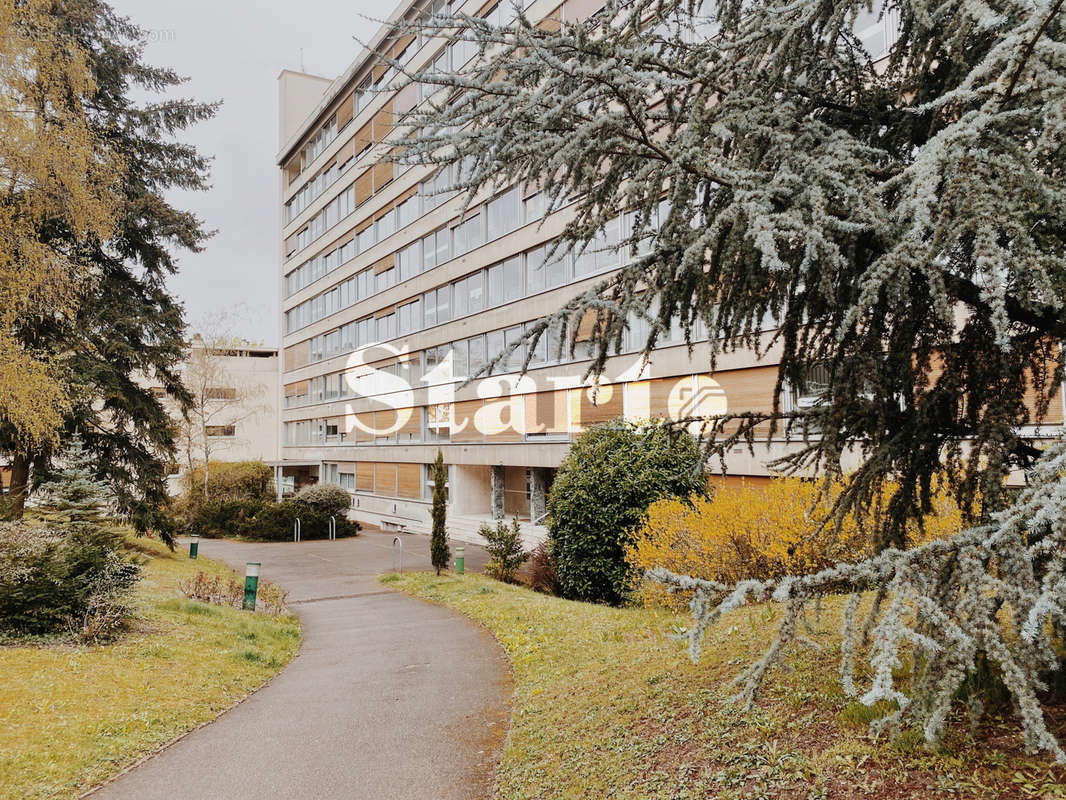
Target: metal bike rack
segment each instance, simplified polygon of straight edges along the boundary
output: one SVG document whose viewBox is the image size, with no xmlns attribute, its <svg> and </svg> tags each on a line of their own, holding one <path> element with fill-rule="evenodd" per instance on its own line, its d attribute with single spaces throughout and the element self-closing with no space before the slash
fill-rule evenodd
<svg viewBox="0 0 1066 800">
<path fill-rule="evenodd" d="M 302 527 L 301 520 L 297 517 L 294 523 L 294 542 L 300 542 L 302 537 Z"/>
<path fill-rule="evenodd" d="M 393 540 L 392 546 L 393 554 L 393 571 L 398 572 L 402 572 L 403 564 L 403 543 L 400 537 L 396 536 Z M 399 549 L 397 551 L 397 545 Z"/>
<path fill-rule="evenodd" d="M 335 516 L 331 515 L 329 520 L 328 533 L 328 537 L 331 541 L 336 539 L 336 521 Z"/>
</svg>

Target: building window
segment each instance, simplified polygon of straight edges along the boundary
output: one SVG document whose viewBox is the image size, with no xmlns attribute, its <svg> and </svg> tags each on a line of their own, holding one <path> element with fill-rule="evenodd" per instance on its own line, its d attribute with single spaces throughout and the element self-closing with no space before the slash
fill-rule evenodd
<svg viewBox="0 0 1066 800">
<path fill-rule="evenodd" d="M 423 470 L 424 480 L 423 484 L 424 498 L 431 499 L 433 495 L 433 491 L 435 484 L 433 479 L 434 469 L 434 464 L 423 464 Z M 450 464 L 445 466 L 446 473 L 445 500 L 448 500 L 450 479 L 451 468 Z"/>
<path fill-rule="evenodd" d="M 211 400 L 235 400 L 237 396 L 236 389 L 231 387 L 208 387 L 206 390 L 206 399 Z"/>
<path fill-rule="evenodd" d="M 451 404 L 437 404 L 426 407 L 426 430 L 425 441 L 430 442 L 445 442 L 450 441 L 451 419 Z"/>
<path fill-rule="evenodd" d="M 487 204 L 487 240 L 491 241 L 519 227 L 521 223 L 521 207 L 517 186 L 494 199 Z"/>
<path fill-rule="evenodd" d="M 229 425 L 214 425 L 206 426 L 206 435 L 209 437 L 235 437 L 235 427 L 234 423 Z"/>
</svg>

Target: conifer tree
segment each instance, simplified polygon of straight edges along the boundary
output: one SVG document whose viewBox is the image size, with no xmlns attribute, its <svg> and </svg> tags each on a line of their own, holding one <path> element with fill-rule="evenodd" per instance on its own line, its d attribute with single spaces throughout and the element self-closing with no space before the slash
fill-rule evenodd
<svg viewBox="0 0 1066 800">
<path fill-rule="evenodd" d="M 1066 177 L 1061 167 L 1066 128 L 1066 20 L 1061 1 L 801 0 L 611 0 L 590 19 L 507 22 L 507 2 L 491 18 L 438 14 L 398 27 L 438 33 L 471 59 L 459 72 L 438 71 L 439 61 L 411 78 L 439 92 L 403 119 L 412 131 L 402 160 L 455 168 L 453 189 L 487 193 L 504 186 L 540 187 L 548 206 L 570 205 L 557 253 L 621 249 L 632 256 L 626 266 L 526 330 L 530 345 L 558 322 L 568 323 L 573 353 L 580 321 L 593 317 L 591 374 L 598 375 L 628 327 L 640 320 L 649 328 L 646 353 L 677 324 L 687 339 L 707 338 L 712 371 L 723 353 L 748 348 L 777 362 L 777 384 L 764 407 L 733 407 L 704 431 L 718 456 L 755 439 L 757 428 L 798 443 L 775 467 L 835 477 L 851 455 L 857 460 L 836 512 L 870 512 L 890 479 L 895 481 L 877 544 L 903 546 L 908 521 L 931 511 L 933 481 L 940 478 L 980 520 L 1008 500 L 1003 481 L 1012 469 L 1031 467 L 1039 451 L 1026 428 L 1059 398 L 1066 320 Z M 882 32 L 894 36 L 887 53 L 856 34 L 882 18 Z M 812 384 L 818 372 L 819 403 L 799 408 L 788 401 L 793 390 Z"/>
<path fill-rule="evenodd" d="M 95 87 L 86 107 L 88 127 L 111 149 L 122 154 L 121 168 L 117 170 L 118 223 L 108 236 L 76 237 L 69 230 L 39 230 L 75 254 L 97 277 L 75 316 L 68 319 L 47 316 L 22 325 L 17 332 L 21 340 L 53 365 L 56 379 L 65 385 L 70 399 L 63 424 L 68 432 L 80 431 L 99 476 L 108 478 L 121 512 L 141 530 L 152 528 L 167 536 L 159 509 L 166 501 L 166 469 L 175 451 L 175 431 L 167 411 L 145 384 L 161 385 L 180 407 L 190 402 L 177 370 L 183 354 L 185 330 L 182 307 L 167 290 L 166 279 L 176 271 L 175 253 L 181 250 L 198 251 L 211 233 L 195 215 L 174 206 L 168 197 L 172 189 L 206 190 L 209 160 L 179 138 L 183 130 L 214 115 L 217 105 L 183 98 L 142 99 L 148 93 L 168 92 L 184 81 L 172 70 L 148 65 L 141 59 L 148 34 L 100 0 L 71 0 L 51 7 L 58 26 L 71 46 L 87 53 L 87 65 Z M 0 447 L 13 455 L 13 489 L 24 498 L 32 465 L 46 470 L 53 451 L 47 446 L 25 446 L 12 426 L 0 423 Z"/>
<path fill-rule="evenodd" d="M 115 531 L 110 519 L 115 499 L 108 485 L 97 477 L 91 456 L 85 449 L 80 435 L 75 434 L 59 454 L 60 468 L 53 472 L 42 485 L 39 495 L 38 512 L 43 520 L 76 535 L 93 535 Z"/>
<path fill-rule="evenodd" d="M 431 516 L 432 520 L 431 543 L 431 562 L 436 571 L 437 576 L 448 565 L 451 555 L 446 529 L 447 481 L 447 469 L 444 464 L 442 452 L 438 449 L 438 453 L 432 469 L 433 481 L 433 486 Z"/>
<path fill-rule="evenodd" d="M 783 657 L 822 596 L 852 591 L 843 621 L 842 682 L 847 695 L 895 708 L 877 724 L 889 729 L 917 721 L 930 742 L 940 735 L 968 679 L 985 663 L 994 665 L 1012 696 L 1028 748 L 1046 750 L 1066 764 L 1066 753 L 1045 721 L 1040 701 L 1047 674 L 1063 671 L 1060 635 L 1066 623 L 1066 440 L 1042 450 L 1031 429 L 1061 392 L 1066 334 L 1066 113 L 1066 15 L 1063 0 L 794 0 L 611 0 L 590 19 L 515 20 L 436 14 L 396 28 L 440 35 L 471 60 L 458 72 L 438 71 L 439 61 L 409 78 L 441 91 L 403 120 L 411 129 L 402 160 L 448 168 L 467 198 L 513 184 L 541 189 L 549 207 L 571 207 L 555 254 L 624 248 L 627 265 L 526 331 L 529 345 L 561 321 L 569 326 L 572 354 L 579 324 L 592 315 L 592 376 L 598 376 L 634 321 L 649 326 L 645 354 L 677 323 L 688 341 L 706 336 L 713 371 L 723 353 L 749 349 L 778 363 L 771 408 L 733 408 L 704 429 L 712 452 L 724 457 L 738 443 L 753 447 L 758 426 L 797 443 L 774 467 L 839 477 L 849 456 L 857 461 L 834 512 L 879 518 L 877 557 L 807 576 L 725 585 L 655 570 L 652 577 L 693 597 L 692 655 L 710 623 L 745 602 L 770 596 L 783 605 L 782 622 L 767 652 L 738 677 L 741 699 L 751 704 L 770 667 Z M 953 537 L 903 552 L 908 523 L 930 512 L 935 481 L 951 488 L 975 525 Z M 869 633 L 869 691 L 860 691 L 854 666 Z M 1015 469 L 1028 472 L 1028 486 L 1012 506 L 1005 478 Z M 817 403 L 800 408 L 788 402 L 794 389 L 812 389 L 817 375 Z M 869 45 L 858 33 L 880 21 L 890 46 Z M 864 621 L 857 618 L 860 597 L 873 590 L 876 601 Z M 905 651 L 916 668 L 901 680 L 898 671 Z M 486 371 L 528 342 L 514 342 Z"/>
</svg>

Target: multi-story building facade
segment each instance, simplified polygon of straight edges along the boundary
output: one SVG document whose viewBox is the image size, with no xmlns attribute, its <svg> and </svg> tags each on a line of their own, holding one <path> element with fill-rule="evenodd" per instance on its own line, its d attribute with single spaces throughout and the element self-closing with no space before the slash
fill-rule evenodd
<svg viewBox="0 0 1066 800">
<path fill-rule="evenodd" d="M 186 420 L 160 386 L 151 386 L 151 391 L 164 402 L 179 429 L 177 438 L 178 452 L 169 477 L 169 487 L 173 495 L 181 491 L 181 478 L 190 463 L 197 464 L 203 461 L 205 446 L 211 460 L 232 462 L 258 459 L 275 466 L 279 461 L 278 392 L 280 364 L 277 349 L 242 343 L 223 348 L 206 346 L 198 336 L 189 345 L 189 355 L 179 368 L 183 380 L 195 399 L 196 407 Z"/>
<path fill-rule="evenodd" d="M 373 525 L 425 530 L 429 527 L 430 464 L 440 448 L 449 467 L 450 529 L 461 534 L 489 517 L 517 515 L 535 537 L 553 476 L 574 437 L 589 425 L 617 417 L 636 419 L 770 409 L 777 368 L 773 349 L 761 360 L 742 352 L 724 355 L 711 376 L 707 344 L 697 343 L 691 354 L 678 333 L 665 339 L 645 366 L 639 353 L 648 333 L 635 324 L 626 345 L 609 360 L 596 392 L 582 377 L 589 363 L 581 357 L 557 359 L 554 343 L 543 339 L 522 376 L 523 350 L 491 375 L 464 385 L 469 375 L 523 334 L 525 325 L 555 310 L 623 264 L 631 254 L 609 248 L 626 237 L 624 214 L 580 257 L 547 259 L 547 247 L 566 222 L 568 208 L 549 209 L 534 187 L 516 186 L 474 199 L 463 214 L 463 198 L 440 192 L 453 178 L 428 166 L 401 167 L 384 159 L 403 133 L 403 116 L 424 99 L 417 84 L 390 90 L 395 74 L 376 55 L 385 52 L 411 70 L 460 68 L 474 53 L 466 44 L 406 36 L 393 40 L 386 25 L 344 74 L 333 81 L 292 72 L 281 74 L 280 227 L 281 363 L 281 477 L 298 485 L 317 478 L 343 484 L 353 493 L 353 517 Z M 602 4 L 594 0 L 534 0 L 525 12 L 531 20 L 571 20 L 588 15 Z M 731 475 L 767 478 L 767 462 L 783 453 L 784 441 L 763 445 L 754 457 L 741 447 L 730 456 Z M 503 14 L 511 4 L 455 0 L 452 9 L 488 16 Z M 421 4 L 404 2 L 388 22 L 418 13 Z M 886 47 L 888 36 L 877 24 L 866 35 Z M 1047 422 L 1062 422 L 1062 408 L 1056 408 Z M 789 392 L 785 405 L 808 401 Z"/>
</svg>

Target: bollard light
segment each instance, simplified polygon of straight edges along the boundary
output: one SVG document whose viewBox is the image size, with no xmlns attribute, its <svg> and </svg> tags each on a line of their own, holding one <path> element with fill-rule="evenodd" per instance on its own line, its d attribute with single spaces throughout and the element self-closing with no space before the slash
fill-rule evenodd
<svg viewBox="0 0 1066 800">
<path fill-rule="evenodd" d="M 465 562 L 465 548 L 462 546 L 456 546 L 456 553 L 455 568 L 457 574 L 464 574 Z"/>
<path fill-rule="evenodd" d="M 192 534 L 189 546 L 189 558 L 193 560 L 197 559 L 198 551 L 198 546 L 199 534 Z"/>
<path fill-rule="evenodd" d="M 242 609 L 255 611 L 257 590 L 260 567 L 260 562 L 247 562 L 246 567 L 243 607 Z"/>
</svg>

